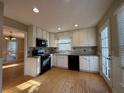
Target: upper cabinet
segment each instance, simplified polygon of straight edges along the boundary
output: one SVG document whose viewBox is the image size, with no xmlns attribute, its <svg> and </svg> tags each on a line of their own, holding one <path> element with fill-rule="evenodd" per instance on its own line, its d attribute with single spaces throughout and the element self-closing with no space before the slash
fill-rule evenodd
<svg viewBox="0 0 124 93">
<path fill-rule="evenodd" d="M 48 41 L 48 47 L 49 45 L 49 32 L 45 31 L 44 31 L 40 28 L 36 26 L 30 25 L 28 29 L 28 36 L 27 34 L 28 38 L 28 47 L 36 47 L 36 38 L 40 38 Z"/>
<path fill-rule="evenodd" d="M 70 38 L 72 41 L 72 47 L 80 47 L 87 46 L 85 47 L 90 46 L 97 46 L 96 41 L 96 29 L 94 28 L 90 28 L 86 29 L 78 30 L 71 32 L 73 31 L 68 32 L 64 32 L 54 33 L 50 33 L 46 31 L 45 31 L 42 29 L 38 27 L 31 25 L 30 27 L 29 25 L 28 36 L 28 47 L 36 47 L 36 38 L 40 38 L 48 41 L 48 46 L 51 47 L 57 47 L 57 43 L 56 41 L 63 38 Z"/>
<path fill-rule="evenodd" d="M 40 38 L 48 41 L 49 37 L 48 39 L 49 36 L 49 34 L 48 36 L 49 32 L 45 31 L 38 27 L 37 26 L 36 37 L 39 38 Z"/>
<path fill-rule="evenodd" d="M 57 47 L 56 40 L 56 38 L 55 33 L 49 33 L 49 47 Z"/>
<path fill-rule="evenodd" d="M 38 27 L 37 26 L 36 37 L 38 38 L 42 38 L 43 37 L 43 33 L 41 29 Z"/>
<path fill-rule="evenodd" d="M 79 45 L 82 46 L 90 46 L 88 45 L 89 43 L 88 38 L 88 34 L 87 30 L 83 30 L 79 31 Z"/>
<path fill-rule="evenodd" d="M 36 47 L 36 27 L 31 25 L 30 25 L 28 29 L 27 38 L 28 43 L 27 41 L 28 44 L 28 47 Z"/>
<path fill-rule="evenodd" d="M 73 31 L 72 45 L 73 47 L 78 46 L 97 46 L 96 43 L 96 29 L 94 28 L 89 28 L 87 29 L 80 30 L 76 31 Z"/>
<path fill-rule="evenodd" d="M 49 34 L 49 33 L 48 31 L 46 35 L 46 39 L 48 42 L 48 48 L 50 45 Z"/>
<path fill-rule="evenodd" d="M 90 46 L 97 46 L 96 37 L 96 29 L 94 28 L 90 29 L 89 28 L 87 32 L 88 36 L 87 34 L 88 44 Z"/>
<path fill-rule="evenodd" d="M 73 31 L 72 40 L 72 46 L 80 46 L 80 42 L 79 39 L 80 41 L 80 36 L 79 31 Z"/>
<path fill-rule="evenodd" d="M 47 32 L 45 31 L 43 31 L 43 35 L 42 39 L 47 40 Z"/>
</svg>

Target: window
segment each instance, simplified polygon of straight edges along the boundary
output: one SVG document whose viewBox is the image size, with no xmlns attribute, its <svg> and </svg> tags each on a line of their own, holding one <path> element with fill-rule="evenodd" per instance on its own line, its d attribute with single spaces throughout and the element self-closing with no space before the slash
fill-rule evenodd
<svg viewBox="0 0 124 93">
<path fill-rule="evenodd" d="M 59 51 L 64 51 L 71 50 L 71 39 L 69 38 L 61 38 L 63 39 L 59 39 L 58 42 Z"/>
<path fill-rule="evenodd" d="M 8 56 L 10 56 L 16 59 L 16 52 L 17 46 L 16 41 L 14 41 L 10 40 L 9 42 L 8 40 Z"/>
<path fill-rule="evenodd" d="M 119 11 L 117 15 L 118 22 L 119 36 L 119 42 L 120 56 L 120 60 L 122 68 L 122 80 L 124 84 L 124 7 L 122 7 Z"/>
<path fill-rule="evenodd" d="M 119 12 L 118 17 L 118 21 L 119 35 L 119 41 L 120 53 L 120 57 L 122 66 L 124 67 L 124 8 L 123 11 Z"/>
</svg>

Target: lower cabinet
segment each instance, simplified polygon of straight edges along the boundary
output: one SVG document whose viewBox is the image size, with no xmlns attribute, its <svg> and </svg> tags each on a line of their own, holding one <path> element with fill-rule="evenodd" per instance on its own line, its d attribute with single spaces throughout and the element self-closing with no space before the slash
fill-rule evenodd
<svg viewBox="0 0 124 93">
<path fill-rule="evenodd" d="M 25 75 L 33 76 L 34 77 L 40 74 L 40 57 L 35 57 L 37 58 L 33 57 L 29 57 L 31 58 L 27 58 L 25 64 L 25 73 L 24 71 Z"/>
<path fill-rule="evenodd" d="M 89 72 L 90 68 L 89 64 L 90 66 L 90 61 L 89 57 L 85 56 L 80 56 L 80 64 L 79 68 L 80 66 L 80 71 L 85 71 Z"/>
<path fill-rule="evenodd" d="M 97 56 L 93 56 L 93 58 L 91 55 L 90 59 L 90 63 L 89 68 L 90 66 L 90 72 L 99 72 L 99 64 L 98 57 Z"/>
<path fill-rule="evenodd" d="M 79 56 L 79 69 L 80 71 L 93 72 L 99 72 L 99 61 L 98 56 Z M 51 57 L 51 66 L 53 66 L 63 68 L 68 69 L 68 55 L 60 55 L 52 54 Z"/>
<path fill-rule="evenodd" d="M 57 66 L 56 65 L 56 55 L 52 54 L 51 55 L 51 67 Z"/>
<path fill-rule="evenodd" d="M 56 55 L 56 65 L 57 67 L 66 68 L 67 70 L 68 66 L 68 56 L 60 55 Z"/>
<path fill-rule="evenodd" d="M 94 72 L 99 72 L 99 61 L 97 56 L 80 56 L 80 71 Z"/>
</svg>

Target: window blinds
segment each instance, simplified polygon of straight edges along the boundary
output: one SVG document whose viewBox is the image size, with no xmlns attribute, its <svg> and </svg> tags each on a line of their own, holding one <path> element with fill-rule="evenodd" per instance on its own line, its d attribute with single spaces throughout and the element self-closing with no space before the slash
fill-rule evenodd
<svg viewBox="0 0 124 93">
<path fill-rule="evenodd" d="M 122 8 L 120 12 L 119 10 L 117 17 L 118 17 L 118 23 L 119 35 L 119 39 L 120 53 L 120 58 L 122 66 L 124 67 L 124 8 L 122 11 Z"/>
</svg>

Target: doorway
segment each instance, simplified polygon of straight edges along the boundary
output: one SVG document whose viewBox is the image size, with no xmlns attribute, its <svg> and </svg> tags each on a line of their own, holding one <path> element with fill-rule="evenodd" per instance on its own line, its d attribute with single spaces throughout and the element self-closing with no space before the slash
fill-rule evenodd
<svg viewBox="0 0 124 93">
<path fill-rule="evenodd" d="M 16 86 L 22 83 L 27 81 L 27 80 L 31 79 L 31 77 L 25 76 L 24 75 L 24 64 L 26 56 L 26 37 L 25 32 L 18 30 L 14 28 L 4 26 L 6 27 L 4 27 L 3 36 L 4 36 L 3 41 L 3 51 L 2 53 L 4 58 L 3 65 L 3 89 L 2 93 L 9 93 L 9 91 L 11 88 Z"/>
<path fill-rule="evenodd" d="M 101 59 L 101 68 L 102 72 L 101 70 L 102 76 L 103 76 L 105 80 L 111 88 L 112 84 L 112 80 L 111 75 L 112 77 L 111 66 L 111 61 L 112 63 L 111 56 L 111 37 L 109 25 L 109 21 L 107 21 L 105 25 L 103 27 L 100 34 L 101 36 L 101 57 L 100 55 Z"/>
<path fill-rule="evenodd" d="M 24 64 L 24 49 L 25 43 L 24 39 L 25 41 L 24 34 L 24 33 L 15 29 L 13 29 L 9 27 L 4 27 L 3 34 L 3 43 L 2 47 L 3 45 L 2 53 L 4 60 L 3 64 L 10 64 L 23 62 Z"/>
</svg>

